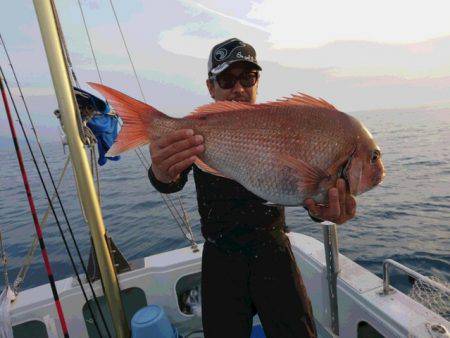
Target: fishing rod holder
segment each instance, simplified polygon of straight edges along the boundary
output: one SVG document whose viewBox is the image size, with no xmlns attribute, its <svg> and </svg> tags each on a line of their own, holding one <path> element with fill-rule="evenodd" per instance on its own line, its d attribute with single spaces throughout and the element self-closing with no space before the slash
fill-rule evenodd
<svg viewBox="0 0 450 338">
<path fill-rule="evenodd" d="M 334 223 L 326 221 L 320 223 L 323 225 L 324 247 L 325 251 L 326 267 L 329 295 L 331 323 L 331 327 L 334 334 L 339 335 L 339 321 L 338 310 L 337 287 L 337 277 L 340 271 L 339 262 L 338 237 L 337 236 L 337 225 Z"/>
<path fill-rule="evenodd" d="M 433 287 L 441 292 L 446 294 L 450 294 L 450 289 L 444 285 L 441 284 L 413 270 L 401 264 L 394 260 L 390 259 L 386 259 L 383 263 L 383 294 L 388 295 L 395 291 L 390 286 L 389 266 L 392 266 L 405 273 L 409 276 L 417 281 L 420 281 Z"/>
</svg>

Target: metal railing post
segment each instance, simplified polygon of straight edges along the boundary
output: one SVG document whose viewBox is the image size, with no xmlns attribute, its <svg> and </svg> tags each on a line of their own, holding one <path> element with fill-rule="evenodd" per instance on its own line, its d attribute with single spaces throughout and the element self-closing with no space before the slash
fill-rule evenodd
<svg viewBox="0 0 450 338">
<path fill-rule="evenodd" d="M 337 277 L 340 272 L 338 254 L 339 256 L 338 248 L 337 225 L 331 222 L 325 221 L 321 223 L 323 226 L 324 244 L 326 263 L 330 307 L 331 321 L 331 327 L 334 334 L 339 335 L 339 321 L 338 310 L 337 287 Z"/>
</svg>

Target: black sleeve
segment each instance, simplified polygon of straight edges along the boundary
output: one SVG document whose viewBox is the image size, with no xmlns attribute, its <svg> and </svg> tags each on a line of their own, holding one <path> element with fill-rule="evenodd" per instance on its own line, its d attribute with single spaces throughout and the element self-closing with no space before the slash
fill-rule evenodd
<svg viewBox="0 0 450 338">
<path fill-rule="evenodd" d="M 156 190 L 162 193 L 166 193 L 167 194 L 176 192 L 182 190 L 186 183 L 188 179 L 188 175 L 190 171 L 192 168 L 192 166 L 190 166 L 181 173 L 180 176 L 177 181 L 166 183 L 160 181 L 155 177 L 151 166 L 148 171 L 148 176 L 151 183 Z"/>
</svg>

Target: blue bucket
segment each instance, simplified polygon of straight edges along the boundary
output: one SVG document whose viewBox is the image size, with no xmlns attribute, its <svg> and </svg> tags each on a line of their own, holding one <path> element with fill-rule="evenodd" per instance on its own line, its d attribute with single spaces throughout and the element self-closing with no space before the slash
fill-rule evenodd
<svg viewBox="0 0 450 338">
<path fill-rule="evenodd" d="M 141 309 L 135 313 L 132 319 L 131 324 L 132 334 L 132 338 L 145 338 L 149 337 L 156 338 L 178 338 L 177 330 L 173 328 L 163 309 L 157 305 L 150 305 Z"/>
</svg>

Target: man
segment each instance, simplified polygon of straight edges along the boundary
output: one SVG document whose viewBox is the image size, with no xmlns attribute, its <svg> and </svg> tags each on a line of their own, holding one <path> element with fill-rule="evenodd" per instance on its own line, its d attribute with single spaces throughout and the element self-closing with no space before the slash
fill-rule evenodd
<svg viewBox="0 0 450 338">
<path fill-rule="evenodd" d="M 205 338 L 227 337 L 246 338 L 250 336 L 253 315 L 258 313 L 267 337 L 283 338 L 296 337 L 317 337 L 311 306 L 286 233 L 284 208 L 264 205 L 265 201 L 247 190 L 235 181 L 203 172 L 193 164 L 195 157 L 204 151 L 202 135 L 194 135 L 192 130 L 179 130 L 151 142 L 150 149 L 152 165 L 149 171 L 149 179 L 157 190 L 164 193 L 170 193 L 181 190 L 187 181 L 189 171 L 193 168 L 194 178 L 197 192 L 198 208 L 201 217 L 202 233 L 205 239 L 202 261 L 202 316 Z M 207 87 L 212 98 L 216 101 L 239 101 L 255 103 L 258 89 L 260 67 L 256 59 L 256 53 L 253 47 L 237 39 L 233 38 L 214 46 L 209 57 Z M 304 201 L 313 219 L 326 220 L 342 223 L 355 215 L 355 199 L 347 194 L 345 182 L 340 180 L 336 188 L 329 189 L 329 206 L 318 205 L 312 200 Z"/>
</svg>

